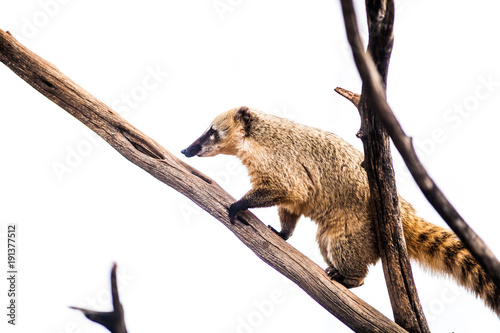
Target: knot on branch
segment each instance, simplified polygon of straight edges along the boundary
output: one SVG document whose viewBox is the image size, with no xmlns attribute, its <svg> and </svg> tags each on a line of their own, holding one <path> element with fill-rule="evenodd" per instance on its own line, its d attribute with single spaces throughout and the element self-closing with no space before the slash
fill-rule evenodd
<svg viewBox="0 0 500 333">
<path fill-rule="evenodd" d="M 136 134 L 131 132 L 124 128 L 120 127 L 119 130 L 125 139 L 136 149 L 142 153 L 152 158 L 161 160 L 165 158 L 164 154 L 155 147 L 154 148 L 153 144 L 134 135 Z"/>
</svg>

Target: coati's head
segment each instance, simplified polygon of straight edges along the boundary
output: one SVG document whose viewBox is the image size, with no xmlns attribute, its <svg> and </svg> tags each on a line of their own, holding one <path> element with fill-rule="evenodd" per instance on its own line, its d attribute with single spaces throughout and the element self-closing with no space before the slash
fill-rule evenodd
<svg viewBox="0 0 500 333">
<path fill-rule="evenodd" d="M 206 131 L 188 147 L 180 152 L 187 157 L 197 156 L 202 157 L 214 156 L 220 154 L 236 155 L 243 147 L 245 136 L 249 129 L 252 116 L 252 111 L 246 106 L 232 109 L 217 116 Z"/>
</svg>

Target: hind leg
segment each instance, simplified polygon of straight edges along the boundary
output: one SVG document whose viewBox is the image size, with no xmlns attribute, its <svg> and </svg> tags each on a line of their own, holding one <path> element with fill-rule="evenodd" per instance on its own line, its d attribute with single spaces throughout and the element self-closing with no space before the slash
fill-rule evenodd
<svg viewBox="0 0 500 333">
<path fill-rule="evenodd" d="M 345 286 L 347 288 L 354 288 L 363 285 L 366 276 L 368 272 L 368 263 L 366 263 L 361 255 L 354 255 L 344 244 L 339 246 L 336 242 L 332 241 L 333 244 L 329 247 L 330 252 L 322 254 L 328 266 L 328 267 L 325 271 L 329 277 Z"/>
<path fill-rule="evenodd" d="M 342 284 L 347 288 L 353 288 L 363 285 L 366 276 L 368 272 L 368 266 L 376 262 L 378 258 L 377 252 L 372 250 L 372 244 L 360 236 L 365 236 L 360 234 L 350 234 L 346 235 L 338 231 L 332 236 L 332 230 L 323 230 L 318 233 L 318 241 L 322 255 L 328 267 L 325 271 L 331 278 Z M 362 238 L 365 241 L 360 241 Z"/>
</svg>

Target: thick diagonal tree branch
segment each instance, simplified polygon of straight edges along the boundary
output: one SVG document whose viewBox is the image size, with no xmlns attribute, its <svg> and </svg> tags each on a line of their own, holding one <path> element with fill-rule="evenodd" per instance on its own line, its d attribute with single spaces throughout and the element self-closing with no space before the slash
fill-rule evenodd
<svg viewBox="0 0 500 333">
<path fill-rule="evenodd" d="M 430 332 L 418 297 L 406 248 L 399 208 L 399 200 L 396 185 L 388 134 L 377 114 L 372 108 L 372 95 L 363 80 L 362 93 L 358 102 L 354 96 L 347 96 L 358 108 L 361 118 L 361 127 L 358 135 L 363 143 L 365 156 L 364 165 L 368 177 L 374 219 L 386 282 L 396 323 L 411 332 Z M 371 55 L 380 77 L 379 85 L 384 97 L 388 70 L 393 43 L 394 4 L 392 0 L 367 0 L 366 5 L 369 33 L 369 40 L 367 53 Z M 357 30 L 357 24 L 353 9 L 352 1 L 341 1 L 347 30 Z M 356 57 L 364 54 L 363 47 L 351 47 Z"/>
<path fill-rule="evenodd" d="M 110 332 L 115 333 L 127 333 L 126 324 L 125 326 L 124 310 L 119 298 L 116 272 L 117 268 L 116 262 L 113 266 L 111 273 L 111 289 L 112 297 L 113 311 L 107 312 L 103 312 L 80 308 L 78 307 L 70 307 L 70 308 L 82 311 L 85 316 L 90 320 L 102 325 L 107 328 Z"/>
<path fill-rule="evenodd" d="M 228 208 L 235 200 L 212 180 L 180 160 L 150 138 L 141 132 L 103 103 L 98 100 L 63 74 L 58 69 L 23 46 L 9 34 L 0 29 L 0 60 L 20 77 L 45 96 L 82 122 L 100 136 L 127 159 L 158 179 L 186 196 L 226 226 L 247 246 L 260 258 L 299 286 L 328 311 L 352 329 L 359 332 L 406 332 L 393 322 L 342 286 L 330 279 L 321 268 L 274 233 L 250 212 L 243 212 L 239 215 L 250 225 L 239 223 L 231 225 L 228 218 Z"/>
<path fill-rule="evenodd" d="M 348 12 L 344 11 L 347 35 L 353 51 L 354 59 L 363 82 L 372 97 L 372 107 L 378 114 L 405 163 L 420 189 L 429 202 L 461 240 L 469 251 L 492 279 L 497 287 L 500 288 L 500 262 L 484 242 L 469 226 L 445 196 L 430 176 L 418 158 L 412 142 L 412 138 L 407 136 L 385 99 L 385 95 L 379 74 L 371 57 L 364 53 L 356 23 L 354 12 L 352 8 Z M 346 94 L 341 93 L 352 101 Z M 341 0 L 346 3 L 351 1 Z"/>
</svg>

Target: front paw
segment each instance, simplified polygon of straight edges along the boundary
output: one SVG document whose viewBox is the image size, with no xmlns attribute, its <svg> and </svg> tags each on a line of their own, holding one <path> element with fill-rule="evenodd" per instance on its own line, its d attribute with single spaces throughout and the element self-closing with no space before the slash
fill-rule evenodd
<svg viewBox="0 0 500 333">
<path fill-rule="evenodd" d="M 238 202 L 236 202 L 232 204 L 229 209 L 229 217 L 230 223 L 234 225 L 236 221 L 236 217 L 239 211 L 244 210 L 240 208 Z M 245 221 L 240 219 L 241 222 L 246 225 L 250 225 Z"/>
</svg>

